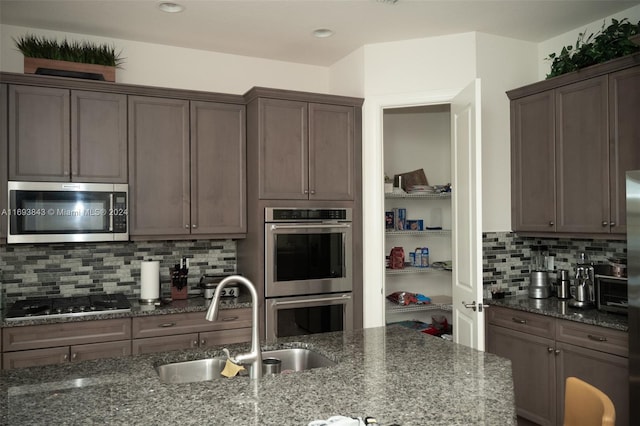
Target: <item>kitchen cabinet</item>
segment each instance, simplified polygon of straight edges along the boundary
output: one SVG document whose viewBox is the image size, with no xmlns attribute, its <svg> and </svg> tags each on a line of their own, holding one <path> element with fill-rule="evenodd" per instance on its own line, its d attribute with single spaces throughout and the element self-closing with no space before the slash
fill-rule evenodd
<svg viewBox="0 0 640 426">
<path fill-rule="evenodd" d="M 640 105 L 640 66 L 630 67 L 629 61 L 613 62 L 605 67 L 595 66 L 590 72 L 571 74 L 558 79 L 548 80 L 508 92 L 511 102 L 512 225 L 514 231 L 523 233 L 603 236 L 623 238 L 626 231 L 625 171 L 640 168 L 639 140 L 640 124 L 635 116 Z"/>
<path fill-rule="evenodd" d="M 244 309 L 229 309 L 220 311 L 218 320 L 212 322 L 205 320 L 204 312 L 197 312 L 133 318 L 132 333 L 133 337 L 132 348 L 133 354 L 137 354 L 202 347 L 206 347 L 251 341 L 251 308 Z"/>
<path fill-rule="evenodd" d="M 9 85 L 9 123 L 9 179 L 19 181 L 60 181 L 122 183 L 127 183 L 127 172 L 126 95 L 119 94 L 34 86 Z"/>
<path fill-rule="evenodd" d="M 129 96 L 130 237 L 187 238 L 225 235 L 238 237 L 246 231 L 245 212 L 245 155 L 244 106 L 209 102 L 191 102 L 187 100 L 137 96 Z"/>
<path fill-rule="evenodd" d="M 618 425 L 627 425 L 629 401 L 625 386 L 628 379 L 628 338 L 625 332 L 491 305 L 487 312 L 487 351 L 511 359 L 517 410 L 519 416 L 541 425 L 562 425 L 564 413 L 564 384 L 567 376 L 576 376 L 603 390 L 615 402 Z"/>
<path fill-rule="evenodd" d="M 3 369 L 17 368 L 80 361 L 84 360 L 129 355 L 131 351 L 131 319 L 118 319 L 13 327 L 7 327 L 2 330 Z"/>
<path fill-rule="evenodd" d="M 251 173 L 257 173 L 258 198 L 268 200 L 354 200 L 354 192 L 356 188 L 356 139 L 359 135 L 356 106 L 329 104 L 296 100 L 259 97 L 248 103 L 248 141 L 249 164 L 256 169 Z"/>
<path fill-rule="evenodd" d="M 0 84 L 0 130 L 0 153 L 3 153 L 0 156 L 0 243 L 6 242 L 8 221 L 7 214 L 8 216 L 7 208 L 8 196 L 7 191 L 8 169 L 7 121 L 8 117 L 7 114 L 8 88 L 6 84 Z"/>
</svg>

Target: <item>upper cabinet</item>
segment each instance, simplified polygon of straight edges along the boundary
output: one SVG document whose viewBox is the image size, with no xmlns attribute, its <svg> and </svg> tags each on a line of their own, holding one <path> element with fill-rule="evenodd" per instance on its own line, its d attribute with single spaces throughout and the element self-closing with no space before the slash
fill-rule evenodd
<svg viewBox="0 0 640 426">
<path fill-rule="evenodd" d="M 249 173 L 255 173 L 255 182 L 258 187 L 258 198 L 262 200 L 354 200 L 356 185 L 357 166 L 355 154 L 356 138 L 360 138 L 361 100 L 323 95 L 316 99 L 313 94 L 303 94 L 299 92 L 268 90 L 257 88 L 248 93 L 247 125 Z"/>
<path fill-rule="evenodd" d="M 511 104 L 512 227 L 515 232 L 524 233 L 619 237 L 626 235 L 626 212 L 625 171 L 640 169 L 640 122 L 637 118 L 637 112 L 640 108 L 640 67 L 628 58 L 592 67 L 586 72 L 568 74 L 508 92 Z"/>
<path fill-rule="evenodd" d="M 126 96 L 118 94 L 33 86 L 9 85 L 9 123 L 9 179 L 27 181 L 58 181 L 127 183 L 127 126 Z"/>
<path fill-rule="evenodd" d="M 8 221 L 6 213 L 8 198 L 7 194 L 8 164 L 8 159 L 7 155 L 8 151 L 7 144 L 7 86 L 6 84 L 0 84 L 0 151 L 3 155 L 0 155 L 0 241 L 2 242 L 6 241 Z"/>
<path fill-rule="evenodd" d="M 129 96 L 129 103 L 130 234 L 131 238 L 197 238 L 224 234 L 230 237 L 239 237 L 246 232 L 245 207 L 245 110 L 243 105 L 141 96 Z"/>
</svg>

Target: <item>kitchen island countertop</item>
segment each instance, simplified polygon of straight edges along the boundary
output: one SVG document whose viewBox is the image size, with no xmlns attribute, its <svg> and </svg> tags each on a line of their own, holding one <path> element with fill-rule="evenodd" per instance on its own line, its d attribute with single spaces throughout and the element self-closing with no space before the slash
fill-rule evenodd
<svg viewBox="0 0 640 426">
<path fill-rule="evenodd" d="M 279 339 L 262 350 L 286 347 L 303 347 L 318 351 L 337 362 L 337 366 L 267 377 L 257 380 L 242 377 L 187 384 L 162 384 L 154 367 L 162 364 L 222 355 L 221 348 L 181 351 L 4 371 L 0 372 L 0 424 L 20 425 L 75 424 L 110 424 L 114 425 L 159 424 L 262 425 L 307 425 L 310 421 L 340 415 L 358 417 L 373 416 L 381 425 L 429 425 L 516 424 L 512 376 L 510 361 L 492 354 L 481 352 L 400 326 L 390 326 L 345 332 L 328 333 Z M 248 344 L 228 345 L 233 355 L 248 350 Z"/>
</svg>

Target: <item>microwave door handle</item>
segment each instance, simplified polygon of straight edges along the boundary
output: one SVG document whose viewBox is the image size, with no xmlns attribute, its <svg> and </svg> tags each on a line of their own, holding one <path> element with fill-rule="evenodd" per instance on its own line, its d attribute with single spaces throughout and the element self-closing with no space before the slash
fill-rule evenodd
<svg viewBox="0 0 640 426">
<path fill-rule="evenodd" d="M 351 295 L 345 294 L 344 295 L 333 297 L 326 297 L 310 299 L 282 301 L 278 300 L 272 300 L 272 306 L 278 306 L 296 304 L 304 304 L 320 302 L 335 301 L 339 301 L 344 300 L 351 299 Z"/>
<path fill-rule="evenodd" d="M 283 229 L 312 229 L 325 228 L 329 229 L 330 228 L 334 229 L 339 228 L 350 228 L 352 225 L 348 224 L 333 223 L 331 224 L 272 224 L 271 227 L 272 230 Z"/>
<path fill-rule="evenodd" d="M 109 232 L 113 232 L 114 231 L 113 224 L 113 213 L 114 202 L 113 197 L 114 197 L 113 193 L 109 193 L 109 211 L 106 213 L 109 214 Z"/>
</svg>

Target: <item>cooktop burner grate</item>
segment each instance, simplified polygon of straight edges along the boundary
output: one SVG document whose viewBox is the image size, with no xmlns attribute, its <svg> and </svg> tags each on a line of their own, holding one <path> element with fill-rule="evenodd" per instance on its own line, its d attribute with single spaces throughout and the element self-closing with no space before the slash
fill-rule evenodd
<svg viewBox="0 0 640 426">
<path fill-rule="evenodd" d="M 10 307 L 5 318 L 6 321 L 28 320 L 40 318 L 56 318 L 77 316 L 94 315 L 109 313 L 130 312 L 131 306 L 124 294 L 120 293 L 114 294 L 99 294 L 84 296 L 80 296 L 53 298 L 42 298 L 17 301 Z"/>
</svg>

